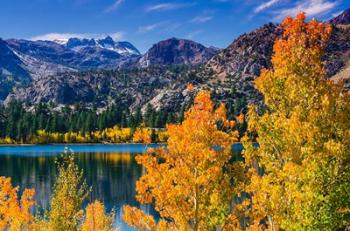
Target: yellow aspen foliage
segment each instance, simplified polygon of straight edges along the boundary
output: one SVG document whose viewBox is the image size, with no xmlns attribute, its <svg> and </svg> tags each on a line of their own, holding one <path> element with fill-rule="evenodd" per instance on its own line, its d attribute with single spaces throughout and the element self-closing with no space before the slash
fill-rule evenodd
<svg viewBox="0 0 350 231">
<path fill-rule="evenodd" d="M 168 135 L 167 131 L 165 131 L 159 130 L 158 133 L 158 141 L 161 143 L 166 143 L 168 139 Z"/>
<path fill-rule="evenodd" d="M 315 21 L 305 22 L 305 13 L 300 13 L 295 18 L 287 17 L 282 24 L 284 31 L 282 37 L 275 42 L 272 60 L 273 68 L 269 70 L 264 70 L 256 81 L 256 87 L 263 94 L 266 106 L 265 113 L 258 113 L 256 106 L 251 106 L 248 113 L 249 123 L 248 128 L 250 132 L 257 135 L 258 148 L 246 138 L 244 155 L 250 176 L 245 192 L 250 193 L 249 203 L 241 204 L 241 213 L 248 218 L 249 229 L 288 230 L 344 230 L 350 226 L 350 157 L 349 153 L 350 147 L 349 131 L 350 127 L 350 103 L 349 98 L 343 90 L 343 86 L 326 79 L 325 71 L 321 59 L 324 48 L 330 36 L 331 29 L 329 25 Z"/>
<path fill-rule="evenodd" d="M 21 198 L 18 198 L 18 187 L 13 187 L 11 183 L 11 178 L 0 177 L 0 230 L 19 231 L 23 230 L 50 231 L 62 230 L 63 231 L 69 230 L 96 231 L 108 231 L 113 230 L 114 220 L 114 212 L 106 214 L 104 206 L 101 202 L 97 201 L 87 206 L 84 221 L 83 218 L 84 213 L 81 208 L 83 200 L 85 199 L 89 191 L 84 180 L 83 181 L 82 175 L 74 161 L 73 154 L 63 156 L 63 161 L 58 164 L 59 175 L 56 179 L 53 196 L 50 203 L 50 210 L 46 212 L 44 216 L 33 216 L 36 203 L 34 199 L 35 191 L 32 189 L 25 189 L 22 194 Z"/>
<path fill-rule="evenodd" d="M 118 126 L 114 126 L 114 127 L 101 130 L 93 131 L 88 133 L 76 132 L 56 133 L 58 132 L 49 132 L 45 130 L 38 130 L 36 134 L 30 142 L 43 144 L 48 143 L 96 143 L 100 142 L 117 143 L 126 143 L 130 142 L 145 143 L 150 142 L 151 136 L 156 140 L 163 142 L 167 139 L 166 134 L 160 129 L 153 129 L 142 126 L 136 129 L 136 135 L 132 133 L 132 128 L 119 128 Z M 16 142 L 8 137 L 4 139 L 0 139 L 0 144 L 10 144 Z M 149 136 L 149 138 L 146 137 Z"/>
<path fill-rule="evenodd" d="M 74 161 L 74 154 L 64 154 L 62 162 L 57 163 L 58 169 L 58 176 L 55 183 L 53 195 L 50 202 L 50 210 L 48 214 L 49 221 L 48 224 L 49 225 L 48 230 L 69 230 L 73 231 L 78 229 L 78 225 L 82 218 L 83 214 L 81 207 L 83 202 L 86 198 L 90 190 L 89 190 L 83 177 L 82 173 L 77 166 Z"/>
<path fill-rule="evenodd" d="M 148 128 L 144 128 L 142 125 L 141 127 L 137 128 L 134 133 L 133 136 L 133 142 L 136 143 L 143 143 L 148 144 L 152 143 L 152 137 L 151 139 L 152 134 L 152 130 Z"/>
<path fill-rule="evenodd" d="M 141 210 L 137 208 L 129 206 L 130 205 L 125 205 L 123 208 L 123 218 L 130 226 L 135 227 L 140 231 L 153 230 L 155 230 L 156 226 L 156 224 L 155 220 L 152 216 L 145 213 Z"/>
<path fill-rule="evenodd" d="M 86 207 L 86 213 L 85 218 L 84 220 L 81 229 L 81 231 L 111 231 L 113 230 L 114 218 L 114 214 L 106 214 L 104 205 L 100 201 L 96 201 Z"/>
<path fill-rule="evenodd" d="M 15 144 L 16 143 L 15 140 L 14 140 L 9 137 L 4 137 L 6 138 L 0 138 L 0 144 Z"/>
<path fill-rule="evenodd" d="M 213 230 L 224 226 L 228 219 L 231 208 L 231 200 L 234 194 L 239 192 L 236 172 L 240 172 L 240 163 L 231 164 L 231 144 L 237 139 L 238 133 L 222 126 L 226 120 L 226 111 L 224 105 L 215 110 L 209 91 L 202 91 L 196 97 L 193 105 L 185 114 L 185 119 L 183 123 L 178 125 L 167 125 L 168 146 L 151 150 L 147 154 L 136 156 L 137 162 L 144 167 L 145 173 L 137 182 L 136 188 L 137 194 L 136 198 L 142 204 L 153 203 L 160 216 L 157 224 L 153 217 L 136 208 L 123 206 L 124 219 L 127 224 L 140 230 Z"/>
<path fill-rule="evenodd" d="M 0 229 L 3 230 L 15 231 L 20 230 L 33 230 L 34 226 L 34 218 L 31 211 L 35 204 L 34 197 L 35 191 L 32 189 L 25 189 L 19 201 L 18 195 L 18 187 L 13 187 L 10 178 L 0 177 Z"/>
</svg>

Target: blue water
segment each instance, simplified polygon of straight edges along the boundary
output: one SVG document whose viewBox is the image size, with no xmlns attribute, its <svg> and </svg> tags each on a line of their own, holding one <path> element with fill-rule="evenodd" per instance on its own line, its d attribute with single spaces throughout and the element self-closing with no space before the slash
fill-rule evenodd
<svg viewBox="0 0 350 231">
<path fill-rule="evenodd" d="M 22 191 L 25 188 L 35 188 L 38 205 L 44 208 L 48 208 L 54 182 L 57 175 L 55 160 L 66 150 L 70 150 L 74 152 L 78 166 L 83 170 L 87 183 L 91 186 L 93 190 L 85 204 L 93 201 L 97 199 L 103 202 L 109 212 L 113 207 L 116 211 L 116 225 L 122 229 L 128 231 L 132 229 L 122 222 L 121 216 L 122 212 L 121 209 L 123 205 L 127 204 L 140 207 L 145 211 L 157 217 L 156 213 L 151 206 L 140 206 L 135 199 L 135 184 L 142 174 L 142 167 L 137 164 L 135 160 L 136 155 L 144 153 L 147 148 L 160 146 L 158 145 L 128 144 L 118 144 L 114 145 L 104 144 L 83 144 L 81 145 L 39 145 L 17 146 L 0 146 L 0 176 L 4 176 L 11 177 L 14 185 L 19 186 Z M 234 159 L 240 158 L 239 153 L 243 147 L 239 144 L 233 146 Z"/>
<path fill-rule="evenodd" d="M 155 147 L 158 145 L 126 144 L 109 145 L 103 144 L 95 144 L 85 145 L 40 145 L 18 146 L 0 146 L 0 176 L 4 176 L 11 177 L 14 185 L 19 186 L 21 191 L 25 188 L 35 188 L 38 205 L 43 208 L 48 208 L 54 182 L 57 175 L 55 160 L 66 150 L 70 150 L 74 152 L 76 158 L 76 162 L 83 171 L 88 184 L 92 187 L 93 191 L 84 205 L 97 199 L 103 202 L 109 212 L 113 207 L 116 211 L 116 225 L 123 230 L 133 230 L 121 221 L 121 209 L 123 205 L 128 204 L 135 206 L 140 206 L 135 199 L 135 183 L 142 173 L 142 168 L 135 162 L 135 156 L 144 152 L 150 147 Z M 151 214 L 157 215 L 151 206 L 141 206 L 142 209 Z"/>
<path fill-rule="evenodd" d="M 65 150 L 72 151 L 75 153 L 97 153 L 95 152 L 104 153 L 142 153 L 148 148 L 154 148 L 160 145 L 154 144 L 147 145 L 141 144 L 66 144 L 68 145 L 62 144 L 56 144 L 54 145 L 34 145 L 12 146 L 0 146 L 0 155 L 9 155 L 32 156 L 50 156 L 59 154 L 64 152 Z"/>
</svg>

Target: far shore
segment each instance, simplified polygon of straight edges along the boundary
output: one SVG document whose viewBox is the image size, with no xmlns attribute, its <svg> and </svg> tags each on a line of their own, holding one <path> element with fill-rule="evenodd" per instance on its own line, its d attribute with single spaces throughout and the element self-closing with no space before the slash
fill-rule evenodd
<svg viewBox="0 0 350 231">
<path fill-rule="evenodd" d="M 139 144 L 147 145 L 151 145 L 158 144 L 162 145 L 167 143 L 152 143 L 148 144 L 142 143 L 106 143 L 108 142 L 104 143 L 99 142 L 101 143 L 46 143 L 28 144 L 0 144 L 0 147 L 5 146 L 28 146 L 45 145 L 126 145 L 124 144 L 132 145 L 141 145 Z"/>
<path fill-rule="evenodd" d="M 0 147 L 7 146 L 28 146 L 45 145 L 157 145 L 165 145 L 168 143 L 151 143 L 147 144 L 143 143 L 109 143 L 107 142 L 103 143 L 99 142 L 101 143 L 47 143 L 29 144 L 0 144 Z M 236 142 L 231 145 L 241 144 L 241 142 Z"/>
</svg>

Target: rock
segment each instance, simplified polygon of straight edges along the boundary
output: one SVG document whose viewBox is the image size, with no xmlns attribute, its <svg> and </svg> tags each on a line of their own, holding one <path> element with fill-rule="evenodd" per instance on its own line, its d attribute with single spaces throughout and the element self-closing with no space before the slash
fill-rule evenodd
<svg viewBox="0 0 350 231">
<path fill-rule="evenodd" d="M 218 53 L 218 49 L 212 47 L 208 48 L 198 43 L 188 40 L 182 39 L 172 38 L 167 40 L 162 41 L 152 46 L 152 48 L 148 50 L 146 54 L 142 56 L 139 62 L 140 66 L 145 67 L 152 65 L 177 65 L 181 64 L 190 65 L 197 65 L 202 64 L 208 61 L 213 56 Z"/>
</svg>

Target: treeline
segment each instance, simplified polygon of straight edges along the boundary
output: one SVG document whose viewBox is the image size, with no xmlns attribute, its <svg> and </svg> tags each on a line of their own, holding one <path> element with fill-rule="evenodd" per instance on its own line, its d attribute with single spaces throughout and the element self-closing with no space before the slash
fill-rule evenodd
<svg viewBox="0 0 350 231">
<path fill-rule="evenodd" d="M 7 106 L 0 106 L 0 140 L 4 143 L 34 143 L 45 135 L 48 141 L 53 140 L 56 142 L 74 142 L 74 136 L 78 142 L 99 142 L 104 138 L 110 142 L 123 142 L 130 141 L 124 137 L 120 139 L 110 136 L 111 130 L 115 133 L 122 132 L 122 128 L 131 128 L 129 136 L 132 136 L 134 130 L 142 125 L 152 128 L 164 128 L 167 123 L 180 123 L 183 119 L 183 112 L 178 113 L 163 111 L 158 111 L 149 106 L 143 115 L 139 107 L 133 114 L 126 108 L 120 105 L 114 105 L 103 111 L 94 108 L 90 109 L 77 105 L 72 107 L 66 106 L 58 110 L 55 104 L 39 104 L 30 109 L 26 108 L 19 102 L 13 102 Z M 95 137 L 90 139 L 89 137 Z"/>
<path fill-rule="evenodd" d="M 26 106 L 20 102 L 12 102 L 6 106 L 0 106 L 0 143 L 4 144 L 25 143 L 83 143 L 106 142 L 116 143 L 127 142 L 132 142 L 133 135 L 136 129 L 144 127 L 151 128 L 153 140 L 153 142 L 164 142 L 164 134 L 159 134 L 166 126 L 166 124 L 177 124 L 183 122 L 185 107 L 180 112 L 176 112 L 161 110 L 156 110 L 148 104 L 143 114 L 139 107 L 133 112 L 121 105 L 114 105 L 104 110 L 84 107 L 78 104 L 71 106 L 66 105 L 60 109 L 52 103 L 45 104 L 41 103 L 32 107 Z M 230 101 L 227 104 L 227 114 L 228 118 L 233 119 L 239 111 L 237 107 Z M 239 125 L 238 129 L 242 135 L 246 128 L 245 124 Z M 239 104 L 240 109 L 243 106 Z"/>
</svg>

